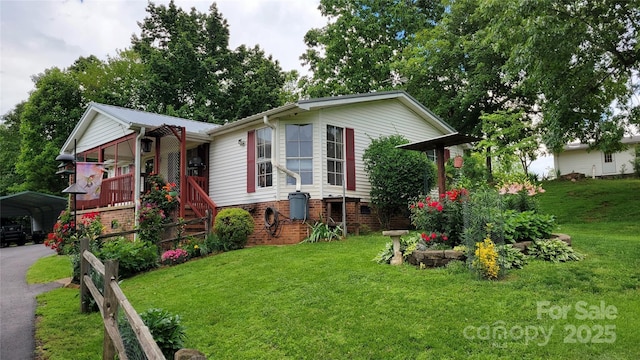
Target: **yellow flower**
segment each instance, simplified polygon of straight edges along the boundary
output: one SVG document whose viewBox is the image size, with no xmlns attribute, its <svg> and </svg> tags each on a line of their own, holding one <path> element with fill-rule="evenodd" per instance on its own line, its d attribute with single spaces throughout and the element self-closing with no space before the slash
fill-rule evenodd
<svg viewBox="0 0 640 360">
<path fill-rule="evenodd" d="M 199 249 L 199 246 L 198 245 L 194 245 L 194 249 Z"/>
</svg>

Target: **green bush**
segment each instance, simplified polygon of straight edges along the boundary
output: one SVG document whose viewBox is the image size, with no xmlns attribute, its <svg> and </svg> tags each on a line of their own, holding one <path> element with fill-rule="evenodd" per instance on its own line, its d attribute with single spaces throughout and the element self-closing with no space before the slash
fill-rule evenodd
<svg viewBox="0 0 640 360">
<path fill-rule="evenodd" d="M 497 246 L 497 250 L 499 254 L 498 263 L 501 269 L 521 269 L 527 262 L 527 256 L 518 249 L 509 244 Z"/>
<path fill-rule="evenodd" d="M 549 238 L 556 225 L 554 215 L 549 215 L 539 214 L 532 211 L 519 212 L 511 210 L 506 210 L 504 216 L 504 237 L 506 242 L 513 243 L 523 241 L 529 241 Z"/>
<path fill-rule="evenodd" d="M 574 251 L 568 244 L 561 240 L 557 239 L 552 239 L 550 240 L 542 240 L 534 241 L 528 249 L 528 254 L 533 257 L 548 261 L 556 262 L 579 261 L 583 259 L 583 255 Z"/>
<path fill-rule="evenodd" d="M 254 230 L 254 224 L 253 219 L 249 212 L 243 209 L 237 208 L 231 208 L 229 209 L 225 209 L 219 212 L 215 219 L 214 231 L 217 235 L 223 250 L 226 251 L 240 249 L 246 245 L 248 237 Z"/>
<path fill-rule="evenodd" d="M 150 333 L 165 357 L 168 359 L 173 359 L 176 352 L 182 348 L 186 335 L 184 326 L 181 323 L 181 318 L 177 315 L 172 315 L 167 311 L 160 309 L 150 309 L 145 312 L 139 314 L 143 322 L 149 329 Z M 134 332 L 124 316 L 120 316 L 118 323 L 119 330 L 122 336 L 128 358 L 141 359 L 145 358 L 143 350 L 141 348 Z"/>
<path fill-rule="evenodd" d="M 105 242 L 97 255 L 98 258 L 104 261 L 113 259 L 119 261 L 119 278 L 126 278 L 131 277 L 137 274 L 154 268 L 158 266 L 158 249 L 156 245 L 146 241 L 139 241 L 133 242 L 123 237 L 111 241 Z"/>
<path fill-rule="evenodd" d="M 453 189 L 448 191 L 437 198 L 432 198 L 428 196 L 409 203 L 411 221 L 417 230 L 423 231 L 430 237 L 424 239 L 431 245 L 436 244 L 445 245 L 449 248 L 461 244 L 464 224 L 463 217 L 463 209 L 468 199 L 469 195 L 468 191 L 463 188 L 461 189 Z"/>
<path fill-rule="evenodd" d="M 401 237 L 399 243 L 400 245 L 399 250 L 405 259 L 415 250 L 418 248 L 418 244 L 421 238 L 420 234 L 412 234 L 410 235 Z M 393 242 L 387 242 L 385 246 L 377 256 L 372 260 L 380 264 L 389 264 L 394 255 L 393 246 Z"/>
<path fill-rule="evenodd" d="M 395 146 L 409 143 L 407 139 L 400 135 L 393 135 L 371 140 L 370 144 L 364 152 L 363 157 L 363 162 L 371 184 L 370 196 L 372 205 L 375 209 L 383 228 L 388 229 L 392 216 L 403 215 L 407 213 L 406 205 L 408 201 L 422 194 L 428 193 L 435 185 L 436 174 L 435 165 L 422 153 L 399 149 Z"/>
</svg>

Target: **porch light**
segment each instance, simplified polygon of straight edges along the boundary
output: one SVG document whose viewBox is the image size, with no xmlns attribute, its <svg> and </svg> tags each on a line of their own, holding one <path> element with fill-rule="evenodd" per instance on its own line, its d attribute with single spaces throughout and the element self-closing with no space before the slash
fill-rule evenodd
<svg viewBox="0 0 640 360">
<path fill-rule="evenodd" d="M 141 146 L 142 150 L 144 153 L 148 153 L 151 152 L 151 148 L 153 141 L 152 139 L 146 138 L 142 138 L 141 141 Z"/>
</svg>

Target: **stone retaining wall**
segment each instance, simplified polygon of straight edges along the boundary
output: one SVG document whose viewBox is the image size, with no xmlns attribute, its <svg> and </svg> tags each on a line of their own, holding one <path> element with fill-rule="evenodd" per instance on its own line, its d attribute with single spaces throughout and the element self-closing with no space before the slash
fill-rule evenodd
<svg viewBox="0 0 640 360">
<path fill-rule="evenodd" d="M 416 266 L 435 267 L 439 267 L 444 266 L 451 261 L 455 260 L 466 261 L 466 256 L 463 251 L 445 250 L 416 250 L 406 259 L 409 263 Z M 532 242 L 530 241 L 526 241 L 513 244 L 514 247 L 526 254 L 528 253 L 528 248 Z M 559 239 L 565 242 L 571 247 L 571 237 L 565 234 L 553 234 L 552 239 Z"/>
</svg>

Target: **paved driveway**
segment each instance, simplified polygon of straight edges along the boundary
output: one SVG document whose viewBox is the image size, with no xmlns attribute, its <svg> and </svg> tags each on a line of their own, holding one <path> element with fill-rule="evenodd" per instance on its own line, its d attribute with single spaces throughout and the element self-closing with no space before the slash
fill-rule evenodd
<svg viewBox="0 0 640 360">
<path fill-rule="evenodd" d="M 35 296 L 39 294 L 61 286 L 59 283 L 27 285 L 26 280 L 26 273 L 28 269 L 37 259 L 55 253 L 43 244 L 4 248 L 0 249 L 0 359 L 5 360 L 25 360 L 34 358 L 35 342 L 34 338 L 35 326 L 35 311 L 36 305 Z"/>
</svg>

